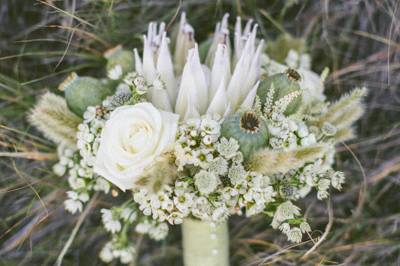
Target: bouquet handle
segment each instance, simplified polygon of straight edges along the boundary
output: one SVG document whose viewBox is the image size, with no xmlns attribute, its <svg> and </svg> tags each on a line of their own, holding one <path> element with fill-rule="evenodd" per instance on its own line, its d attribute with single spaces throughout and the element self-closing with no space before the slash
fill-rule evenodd
<svg viewBox="0 0 400 266">
<path fill-rule="evenodd" d="M 226 221 L 217 224 L 188 218 L 183 221 L 182 228 L 184 263 L 185 266 L 229 266 L 229 243 L 228 222 Z"/>
</svg>

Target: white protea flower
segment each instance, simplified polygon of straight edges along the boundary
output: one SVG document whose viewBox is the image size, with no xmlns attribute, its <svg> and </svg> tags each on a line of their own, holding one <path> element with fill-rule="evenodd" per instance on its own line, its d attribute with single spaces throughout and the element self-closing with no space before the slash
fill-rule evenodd
<svg viewBox="0 0 400 266">
<path fill-rule="evenodd" d="M 144 38 L 143 61 L 135 49 L 135 57 L 136 71 L 145 78 L 146 82 L 153 85 L 148 94 L 148 99 L 158 108 L 176 113 L 180 115 L 181 120 L 187 120 L 191 118 L 197 118 L 205 114 L 218 115 L 222 117 L 241 108 L 248 108 L 252 106 L 255 98 L 261 71 L 261 57 L 264 41 L 256 40 L 257 25 L 252 26 L 252 21 L 248 22 L 242 33 L 240 17 L 235 25 L 234 47 L 234 55 L 231 57 L 231 46 L 229 41 L 228 18 L 227 13 L 221 22 L 217 24 L 214 36 L 205 62 L 200 61 L 198 46 L 194 39 L 194 29 L 187 23 L 185 14 L 183 14 L 180 23 L 175 42 L 175 54 L 171 55 L 169 44 L 169 40 L 165 31 L 165 24 L 150 23 L 147 34 Z"/>
</svg>

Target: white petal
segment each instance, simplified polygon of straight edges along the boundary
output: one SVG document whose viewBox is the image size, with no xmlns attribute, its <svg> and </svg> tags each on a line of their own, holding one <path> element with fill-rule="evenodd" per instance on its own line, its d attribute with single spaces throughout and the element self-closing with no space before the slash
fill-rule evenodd
<svg viewBox="0 0 400 266">
<path fill-rule="evenodd" d="M 259 85 L 259 81 L 258 81 L 251 90 L 248 94 L 244 101 L 242 103 L 240 107 L 240 109 L 251 109 L 253 107 L 254 101 L 257 91 Z"/>
<path fill-rule="evenodd" d="M 188 50 L 194 47 L 194 30 L 191 26 L 191 25 L 187 23 L 185 13 L 182 13 L 181 19 L 175 44 L 174 59 L 174 65 L 176 73 L 179 74 L 181 73 L 184 67 L 188 53 Z"/>
<path fill-rule="evenodd" d="M 143 68 L 144 76 L 146 80 L 148 83 L 152 83 L 156 77 L 156 69 L 154 63 L 154 56 L 150 41 L 144 35 L 144 42 L 143 61 Z"/>
<path fill-rule="evenodd" d="M 175 112 L 179 114 L 181 114 L 180 115 L 182 119 L 185 115 L 189 107 L 189 103 L 188 102 L 190 98 L 192 101 L 196 100 L 197 96 L 196 95 L 196 86 L 193 75 L 192 74 L 191 63 L 189 62 L 188 61 L 184 67 L 181 79 L 180 86 L 178 94 L 175 108 Z M 192 103 L 190 104 L 198 105 L 197 102 L 190 102 Z"/>
<path fill-rule="evenodd" d="M 257 25 L 255 25 L 251 34 L 246 42 L 244 49 L 238 62 L 235 67 L 233 74 L 228 86 L 228 90 L 227 90 L 230 103 L 233 110 L 237 110 L 240 103 L 249 91 L 251 87 L 247 83 L 248 76 L 254 54 L 255 47 L 254 47 Z"/>
<path fill-rule="evenodd" d="M 167 90 L 163 89 L 156 89 L 152 88 L 152 89 L 150 92 L 151 96 L 150 94 L 151 101 L 155 107 L 161 110 L 172 112 L 172 106 L 170 102 L 169 97 Z"/>
<path fill-rule="evenodd" d="M 195 104 L 192 104 L 192 99 L 189 95 L 188 101 L 187 99 L 188 104 L 188 108 L 185 113 L 183 119 L 184 121 L 190 119 L 195 118 L 199 118 L 200 116 L 200 115 L 196 107 L 195 108 Z"/>
<path fill-rule="evenodd" d="M 214 61 L 211 72 L 211 81 L 209 95 L 209 99 L 211 100 L 214 96 L 219 86 L 219 85 L 224 76 L 225 80 L 229 80 L 231 75 L 230 70 L 230 60 L 229 55 L 227 50 L 227 46 L 223 44 L 219 44 L 216 52 Z M 226 85 L 225 83 L 224 86 Z"/>
<path fill-rule="evenodd" d="M 243 87 L 243 90 L 241 96 L 243 99 L 243 95 L 247 95 L 250 90 L 256 81 L 259 79 L 261 67 L 260 69 L 260 57 L 263 49 L 264 41 L 265 40 L 261 40 L 254 55 L 252 56 L 252 60 L 251 65 L 246 78 L 247 81 Z"/>
<path fill-rule="evenodd" d="M 193 78 L 195 83 L 196 89 L 195 94 L 196 100 L 198 104 L 196 106 L 198 111 L 202 114 L 206 112 L 208 104 L 208 90 L 207 83 L 200 60 L 199 56 L 198 47 L 196 43 L 195 48 L 193 48 L 190 53 L 190 56 L 188 56 L 188 62 L 191 66 L 191 70 Z"/>
<path fill-rule="evenodd" d="M 135 63 L 135 69 L 138 74 L 143 75 L 143 67 L 141 59 L 136 48 L 134 49 Z"/>
<path fill-rule="evenodd" d="M 242 39 L 241 41 L 242 35 L 241 18 L 238 16 L 236 19 L 235 29 L 234 36 L 234 41 L 235 57 L 235 61 L 237 61 L 240 57 L 241 50 L 242 46 Z"/>
<path fill-rule="evenodd" d="M 217 90 L 215 95 L 213 98 L 207 111 L 207 114 L 219 114 L 221 117 L 224 116 L 226 111 L 227 111 L 229 104 L 227 95 L 226 91 L 225 78 L 222 78 L 218 90 Z"/>
<path fill-rule="evenodd" d="M 230 58 L 230 43 L 229 36 L 228 21 L 229 15 L 230 14 L 226 13 L 223 18 L 222 21 L 217 24 L 214 34 L 212 43 L 207 54 L 205 64 L 210 67 L 213 65 L 214 57 L 219 43 L 220 44 L 225 44 L 227 47 L 228 53 Z"/>
</svg>

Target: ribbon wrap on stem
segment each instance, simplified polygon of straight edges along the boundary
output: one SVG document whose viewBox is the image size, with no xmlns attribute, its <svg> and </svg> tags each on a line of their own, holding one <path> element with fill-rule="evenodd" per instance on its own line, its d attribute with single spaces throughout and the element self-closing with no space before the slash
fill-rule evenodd
<svg viewBox="0 0 400 266">
<path fill-rule="evenodd" d="M 217 224 L 193 219 L 185 219 L 182 225 L 183 248 L 184 256 L 184 266 L 229 266 L 229 243 L 228 222 L 226 221 Z"/>
</svg>

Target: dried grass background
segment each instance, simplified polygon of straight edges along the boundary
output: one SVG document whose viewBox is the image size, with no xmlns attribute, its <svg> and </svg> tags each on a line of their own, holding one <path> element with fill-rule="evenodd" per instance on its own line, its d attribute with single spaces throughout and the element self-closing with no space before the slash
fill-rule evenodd
<svg viewBox="0 0 400 266">
<path fill-rule="evenodd" d="M 145 32 L 148 22 L 154 20 L 172 23 L 180 11 L 185 10 L 196 31 L 196 40 L 203 40 L 211 33 L 216 22 L 226 12 L 231 13 L 231 23 L 238 14 L 244 18 L 254 17 L 260 27 L 260 32 L 266 40 L 272 39 L 282 32 L 288 32 L 298 37 L 305 37 L 317 72 L 329 65 L 331 72 L 326 84 L 326 92 L 332 100 L 356 86 L 365 85 L 370 89 L 366 105 L 367 112 L 357 124 L 359 137 L 353 141 L 338 146 L 336 168 L 344 171 L 348 178 L 343 192 L 333 192 L 330 200 L 321 202 L 310 196 L 301 202 L 314 230 L 311 236 L 325 239 L 316 246 L 310 239 L 298 245 L 290 245 L 281 234 L 269 228 L 270 220 L 260 216 L 249 219 L 234 217 L 230 220 L 232 265 L 400 265 L 400 19 L 400 0 L 310 0 L 306 1 L 206 0 L 177 1 L 161 0 L 138 1 L 130 0 L 0 0 L 0 265 L 53 265 L 79 219 L 83 222 L 72 244 L 64 256 L 63 265 L 102 265 L 96 254 L 109 237 L 101 228 L 99 212 L 89 209 L 81 216 L 73 216 L 65 212 L 62 205 L 67 187 L 65 181 L 55 176 L 50 170 L 56 159 L 54 145 L 29 126 L 25 117 L 39 96 L 48 90 L 55 92 L 58 84 L 69 72 L 76 71 L 82 75 L 103 76 L 105 62 L 101 55 L 105 50 L 121 43 L 127 48 L 141 47 L 141 35 Z M 180 227 L 174 227 L 165 241 L 159 243 L 133 235 L 139 251 L 136 265 L 181 265 Z M 110 205 L 110 197 L 99 196 L 92 204 L 98 207 Z"/>
</svg>

